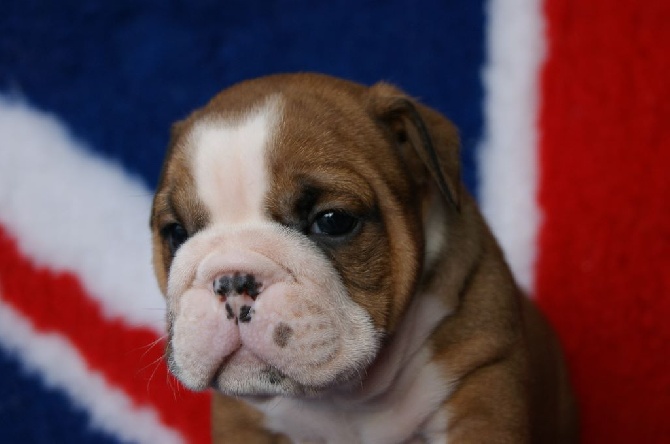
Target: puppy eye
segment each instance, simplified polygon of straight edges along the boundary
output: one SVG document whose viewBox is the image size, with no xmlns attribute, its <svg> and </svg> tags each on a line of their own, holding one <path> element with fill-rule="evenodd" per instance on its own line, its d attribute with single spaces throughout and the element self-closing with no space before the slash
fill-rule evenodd
<svg viewBox="0 0 670 444">
<path fill-rule="evenodd" d="M 336 210 L 329 210 L 318 214 L 310 227 L 310 233 L 315 234 L 320 234 L 330 236 L 342 236 L 350 233 L 357 227 L 359 222 L 357 218 L 345 212 Z"/>
<path fill-rule="evenodd" d="M 177 223 L 173 223 L 168 225 L 162 229 L 162 236 L 166 241 L 170 250 L 171 254 L 174 255 L 178 249 L 188 238 L 188 233 L 185 228 L 181 225 Z"/>
</svg>

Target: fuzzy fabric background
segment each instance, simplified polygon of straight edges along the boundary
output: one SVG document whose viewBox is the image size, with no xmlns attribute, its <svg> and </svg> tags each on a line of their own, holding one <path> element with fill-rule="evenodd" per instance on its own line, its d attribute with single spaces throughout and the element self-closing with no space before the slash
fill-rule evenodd
<svg viewBox="0 0 670 444">
<path fill-rule="evenodd" d="M 150 269 L 148 213 L 171 123 L 203 103 L 218 90 L 245 78 L 282 71 L 314 70 L 369 83 L 382 79 L 395 83 L 452 118 L 462 130 L 464 177 L 494 228 L 521 284 L 548 314 L 563 340 L 582 413 L 583 443 L 670 443 L 670 215 L 670 1 L 604 0 L 375 1 L 335 2 L 246 0 L 182 2 L 4 0 L 0 17 L 0 443 L 204 443 L 209 441 L 209 396 L 187 392 L 169 377 L 161 358 L 164 308 Z"/>
</svg>

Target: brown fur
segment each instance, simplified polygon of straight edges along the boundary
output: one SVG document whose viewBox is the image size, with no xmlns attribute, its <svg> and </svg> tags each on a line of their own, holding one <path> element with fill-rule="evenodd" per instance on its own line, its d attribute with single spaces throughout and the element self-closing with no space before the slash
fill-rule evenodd
<svg viewBox="0 0 670 444">
<path fill-rule="evenodd" d="M 160 285 L 164 291 L 171 259 L 158 231 L 176 218 L 191 231 L 207 224 L 207 214 L 196 199 L 180 141 L 196 120 L 215 116 L 235 119 L 272 94 L 281 94 L 284 114 L 269 162 L 269 175 L 274 181 L 267 200 L 268 216 L 291 227 L 300 222 L 301 199 L 312 198 L 317 209 L 341 208 L 361 217 L 365 223 L 353 243 L 325 249 L 354 300 L 369 312 L 376 326 L 386 331 L 390 340 L 413 294 L 428 291 L 441 296 L 454 313 L 441 322 L 430 338 L 435 358 L 457 390 L 442 405 L 448 416 L 448 439 L 450 443 L 519 442 L 576 442 L 575 408 L 558 344 L 548 325 L 533 305 L 521 295 L 494 239 L 471 198 L 460 184 L 457 132 L 439 113 L 420 105 L 389 85 L 379 84 L 370 88 L 321 75 L 274 76 L 243 83 L 216 96 L 207 106 L 176 126 L 153 209 L 154 263 Z M 262 431 L 262 416 L 245 404 L 216 394 L 214 400 L 214 437 L 216 442 L 270 443 L 283 442 L 281 437 Z M 446 242 L 430 269 L 424 265 L 424 221 L 434 212 L 442 217 Z M 426 143 L 434 145 L 439 163 L 431 163 Z M 319 190 L 311 198 L 308 190 Z"/>
</svg>

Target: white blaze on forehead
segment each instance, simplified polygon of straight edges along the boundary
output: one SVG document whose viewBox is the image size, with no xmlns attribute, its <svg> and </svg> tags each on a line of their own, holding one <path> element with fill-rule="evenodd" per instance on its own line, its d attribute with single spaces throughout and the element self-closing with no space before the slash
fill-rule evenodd
<svg viewBox="0 0 670 444">
<path fill-rule="evenodd" d="M 194 146 L 192 165 L 197 193 L 209 212 L 213 223 L 225 223 L 234 224 L 263 219 L 263 202 L 268 186 L 266 154 L 272 143 L 276 127 L 280 119 L 281 108 L 278 97 L 272 97 L 259 107 L 251 111 L 242 117 L 229 120 L 221 119 L 210 119 L 197 123 L 190 134 L 188 143 Z"/>
</svg>

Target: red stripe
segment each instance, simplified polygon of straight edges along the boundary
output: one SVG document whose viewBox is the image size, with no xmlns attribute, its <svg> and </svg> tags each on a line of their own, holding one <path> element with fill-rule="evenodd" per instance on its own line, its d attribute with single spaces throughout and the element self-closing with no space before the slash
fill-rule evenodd
<svg viewBox="0 0 670 444">
<path fill-rule="evenodd" d="M 111 320 L 104 317 L 98 304 L 86 295 L 78 279 L 70 273 L 55 273 L 48 269 L 35 267 L 30 260 L 20 253 L 15 243 L 0 225 L 0 279 L 3 299 L 30 320 L 38 331 L 45 333 L 56 332 L 67 337 L 83 356 L 92 370 L 102 373 L 108 382 L 126 392 L 138 406 L 149 405 L 156 409 L 165 424 L 178 430 L 192 443 L 210 443 L 210 428 L 209 395 L 188 392 L 169 376 L 162 356 L 164 344 L 148 347 L 158 339 L 153 330 L 128 326 L 120 319 Z"/>
<path fill-rule="evenodd" d="M 541 114 L 541 180 L 539 200 L 546 218 L 540 234 L 540 254 L 537 271 L 537 298 L 561 333 L 580 400 L 584 443 L 642 443 L 667 442 L 670 437 L 670 367 L 668 359 L 670 340 L 670 148 L 670 2 L 666 0 L 546 0 L 549 56 L 543 75 L 543 102 Z"/>
</svg>

